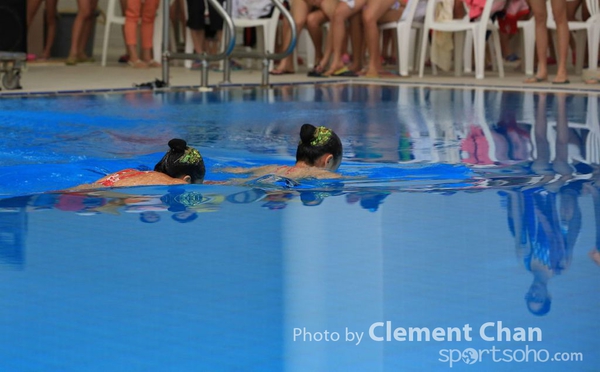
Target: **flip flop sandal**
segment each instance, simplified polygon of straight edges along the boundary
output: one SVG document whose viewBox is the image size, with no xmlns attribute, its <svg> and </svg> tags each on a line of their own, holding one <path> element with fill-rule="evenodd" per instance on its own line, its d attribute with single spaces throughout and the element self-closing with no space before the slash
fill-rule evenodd
<svg viewBox="0 0 600 372">
<path fill-rule="evenodd" d="M 294 74 L 294 72 L 289 71 L 273 70 L 272 70 L 268 73 L 271 75 L 277 76 L 282 75 L 290 74 Z"/>
<path fill-rule="evenodd" d="M 331 76 L 336 77 L 358 77 L 359 75 L 355 72 L 351 70 L 346 67 L 342 67 L 334 72 Z"/>
<path fill-rule="evenodd" d="M 523 81 L 523 82 L 527 84 L 532 83 L 540 83 L 547 82 L 547 78 L 542 78 L 535 76 L 533 77 L 531 77 Z"/>
<path fill-rule="evenodd" d="M 147 69 L 148 67 L 148 65 L 141 60 L 139 59 L 136 61 L 128 61 L 128 65 L 135 69 Z"/>
<path fill-rule="evenodd" d="M 320 77 L 324 78 L 329 76 L 325 75 L 324 76 L 322 69 L 315 67 L 307 73 L 307 76 L 310 77 Z"/>
<path fill-rule="evenodd" d="M 160 66 L 162 65 L 158 62 L 154 60 L 149 60 L 151 61 L 145 61 L 146 65 L 150 68 L 162 67 Z"/>
</svg>

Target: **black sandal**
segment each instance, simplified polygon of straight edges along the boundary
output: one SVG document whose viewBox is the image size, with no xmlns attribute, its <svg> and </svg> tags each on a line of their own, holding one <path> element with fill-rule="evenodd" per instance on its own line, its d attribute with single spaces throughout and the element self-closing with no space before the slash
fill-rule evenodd
<svg viewBox="0 0 600 372">
<path fill-rule="evenodd" d="M 320 77 L 325 78 L 323 77 L 328 77 L 327 75 L 323 75 L 324 72 L 322 68 L 318 65 L 311 70 L 307 73 L 307 76 L 310 77 Z"/>
</svg>

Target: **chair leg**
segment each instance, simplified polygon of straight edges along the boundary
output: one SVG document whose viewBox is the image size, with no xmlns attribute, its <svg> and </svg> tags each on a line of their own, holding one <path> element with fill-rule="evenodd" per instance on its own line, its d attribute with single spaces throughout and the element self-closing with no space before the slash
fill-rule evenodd
<svg viewBox="0 0 600 372">
<path fill-rule="evenodd" d="M 472 73 L 473 53 L 473 46 L 474 40 L 473 32 L 467 30 L 464 40 L 464 73 Z"/>
<path fill-rule="evenodd" d="M 485 29 L 482 34 L 481 30 L 476 30 L 478 31 L 473 32 L 474 41 L 475 57 L 475 63 L 476 79 L 483 79 L 485 74 Z"/>
<path fill-rule="evenodd" d="M 468 35 L 473 33 L 471 32 L 464 32 L 460 31 L 458 32 L 454 32 L 454 45 L 455 51 L 454 49 L 455 76 L 461 76 L 463 69 L 463 60 L 466 65 L 465 56 L 465 50 L 468 50 L 468 47 L 465 47 L 465 42 L 469 39 Z M 470 56 L 468 59 L 471 60 Z"/>
<path fill-rule="evenodd" d="M 594 72 L 598 70 L 598 54 L 600 46 L 600 27 L 591 27 L 588 31 L 588 69 Z"/>
<path fill-rule="evenodd" d="M 311 38 L 308 32 L 308 30 L 303 30 L 303 32 L 305 39 L 306 57 L 307 61 L 306 62 L 308 69 L 310 70 L 315 67 L 315 62 L 316 50 Z"/>
<path fill-rule="evenodd" d="M 504 76 L 504 69 L 503 60 L 500 42 L 500 36 L 498 30 L 493 30 L 492 33 L 492 38 L 494 50 L 494 55 L 498 71 L 499 77 L 503 78 Z"/>
<path fill-rule="evenodd" d="M 414 64 L 415 49 L 419 42 L 420 41 L 417 36 L 417 30 L 411 27 L 409 31 L 410 36 L 409 39 L 409 45 L 408 52 L 409 50 L 408 57 L 409 55 L 408 62 L 408 69 L 407 67 L 408 74 L 409 72 L 414 70 L 415 62 Z"/>
<path fill-rule="evenodd" d="M 272 28 L 268 26 L 264 28 L 265 36 L 265 49 L 269 51 L 271 53 L 275 53 L 276 45 L 276 28 L 270 29 Z M 274 60 L 269 60 L 269 70 L 270 70 L 274 68 Z"/>
<path fill-rule="evenodd" d="M 419 77 L 423 78 L 425 61 L 426 56 L 426 52 L 428 45 L 428 40 L 427 36 L 423 36 L 424 35 L 428 35 L 430 30 L 426 27 L 424 27 L 422 32 L 423 34 L 421 39 L 421 48 L 420 52 L 419 69 Z"/>
<path fill-rule="evenodd" d="M 584 30 L 579 30 L 575 32 L 576 48 L 576 57 L 575 70 L 577 75 L 581 75 L 583 70 L 584 61 L 583 60 L 585 56 L 585 50 L 587 43 L 587 32 Z"/>
<path fill-rule="evenodd" d="M 153 56 L 152 56 L 154 60 L 162 63 L 162 55 L 163 33 L 163 7 L 164 1 L 160 1 L 158 6 L 157 15 L 155 19 L 154 27 L 153 40 Z M 168 18 L 166 21 L 169 22 Z"/>
<path fill-rule="evenodd" d="M 409 69 L 412 71 L 417 72 L 417 68 L 419 64 L 419 58 L 421 51 L 421 47 L 423 39 L 424 34 L 422 29 L 417 29 L 416 33 L 417 32 L 418 36 L 416 40 L 415 48 L 413 56 L 413 67 Z M 426 56 L 427 54 L 427 48 L 426 50 Z"/>
<path fill-rule="evenodd" d="M 535 42 L 535 24 L 531 21 L 530 21 L 522 27 L 523 37 L 524 59 L 525 75 L 533 76 L 534 72 L 534 64 Z"/>
<path fill-rule="evenodd" d="M 398 62 L 398 72 L 400 76 L 409 76 L 409 57 L 413 55 L 410 46 L 412 44 L 414 44 L 414 37 L 411 43 L 411 34 L 410 29 L 408 30 L 397 28 L 397 44 Z"/>
<path fill-rule="evenodd" d="M 108 44 L 110 32 L 111 23 L 110 20 L 110 16 L 107 16 L 107 20 L 105 26 L 104 34 L 102 51 L 101 66 L 104 67 L 106 66 L 107 55 L 108 49 Z"/>
</svg>

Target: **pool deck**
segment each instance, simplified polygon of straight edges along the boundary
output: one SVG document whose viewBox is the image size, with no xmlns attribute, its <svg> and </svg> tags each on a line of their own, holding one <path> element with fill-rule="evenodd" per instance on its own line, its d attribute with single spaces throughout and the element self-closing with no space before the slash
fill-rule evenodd
<svg viewBox="0 0 600 372">
<path fill-rule="evenodd" d="M 153 81 L 157 79 L 162 80 L 162 68 L 140 70 L 133 69 L 125 64 L 109 63 L 106 67 L 102 67 L 99 62 L 67 66 L 59 60 L 50 62 L 31 62 L 26 65 L 21 78 L 22 90 L 8 90 L 2 87 L 0 97 L 8 97 L 18 95 L 28 95 L 87 92 L 96 91 L 116 91 L 133 89 L 134 85 Z M 600 84 L 584 84 L 584 77 L 591 76 L 589 71 L 584 71 L 583 76 L 576 76 L 571 72 L 570 79 L 571 83 L 566 85 L 557 85 L 547 82 L 532 84 L 522 83 L 526 76 L 522 71 L 514 68 L 505 68 L 505 77 L 500 79 L 495 71 L 486 71 L 485 79 L 476 79 L 473 74 L 465 74 L 460 77 L 455 77 L 453 72 L 445 73 L 440 72 L 437 76 L 432 75 L 431 69 L 427 67 L 424 78 L 420 78 L 415 74 L 409 77 L 363 78 L 320 78 L 308 77 L 305 70 L 301 67 L 298 73 L 279 76 L 269 76 L 269 84 L 341 81 L 350 81 L 361 83 L 403 84 L 448 87 L 470 87 L 479 86 L 492 89 L 513 90 L 539 90 L 594 93 L 600 93 Z M 200 72 L 187 69 L 182 66 L 180 61 L 175 61 L 170 69 L 170 86 L 175 87 L 198 87 L 200 83 Z M 260 85 L 262 77 L 260 69 L 243 69 L 238 71 L 231 71 L 231 85 Z M 223 73 L 210 71 L 208 81 L 209 86 L 219 85 L 223 80 Z"/>
</svg>

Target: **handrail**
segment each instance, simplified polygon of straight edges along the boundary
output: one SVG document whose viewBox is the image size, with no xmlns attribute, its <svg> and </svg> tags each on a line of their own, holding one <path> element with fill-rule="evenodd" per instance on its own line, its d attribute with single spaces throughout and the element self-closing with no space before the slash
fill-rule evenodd
<svg viewBox="0 0 600 372">
<path fill-rule="evenodd" d="M 258 51 L 235 51 L 230 54 L 229 57 L 245 58 L 263 58 L 262 79 L 262 85 L 264 86 L 268 85 L 269 70 L 268 72 L 269 64 L 269 60 L 273 60 L 282 59 L 292 53 L 297 43 L 297 31 L 295 23 L 292 16 L 280 0 L 271 0 L 272 2 L 280 11 L 289 22 L 291 29 L 291 37 L 290 42 L 285 51 L 278 53 L 269 53 L 269 51 L 264 52 Z M 229 81 L 229 71 L 224 69 L 224 80 Z"/>
<path fill-rule="evenodd" d="M 197 59 L 201 61 L 201 87 L 207 87 L 208 77 L 208 61 L 215 61 L 227 59 L 234 49 L 236 41 L 235 36 L 235 27 L 232 19 L 229 15 L 217 0 L 207 0 L 221 16 L 227 25 L 226 34 L 227 40 L 226 46 L 220 54 L 209 55 L 205 52 L 201 54 L 189 53 L 171 53 L 169 50 L 169 6 L 163 6 L 163 34 L 162 57 L 162 64 L 163 80 L 168 87 L 169 85 L 169 59 Z"/>
</svg>

